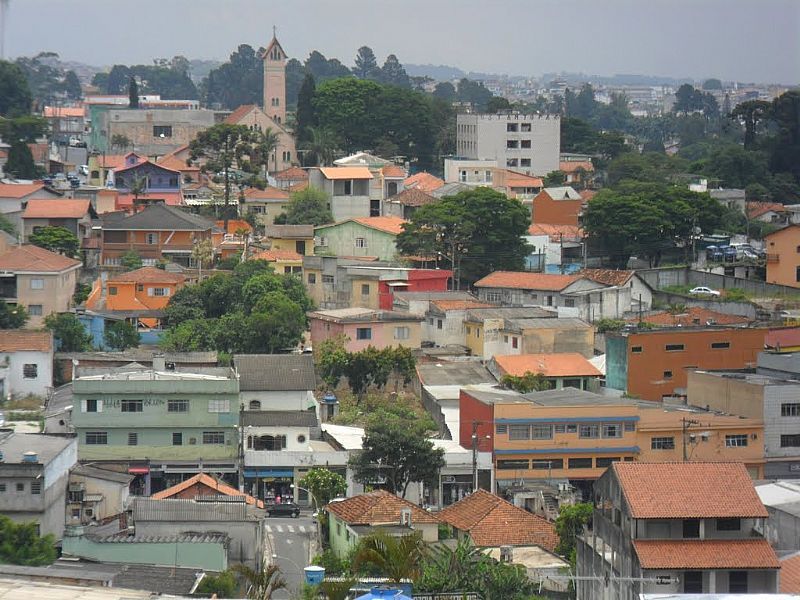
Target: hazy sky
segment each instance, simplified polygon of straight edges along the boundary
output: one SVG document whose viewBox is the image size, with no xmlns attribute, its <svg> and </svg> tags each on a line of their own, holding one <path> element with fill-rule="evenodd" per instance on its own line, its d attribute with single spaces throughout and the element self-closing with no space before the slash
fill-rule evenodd
<svg viewBox="0 0 800 600">
<path fill-rule="evenodd" d="M 532 75 L 560 71 L 596 74 L 634 73 L 702 79 L 710 76 L 739 81 L 800 83 L 800 0 L 161 0 L 11 0 L 6 27 L 6 56 L 30 55 L 41 50 L 57 51 L 63 59 L 98 65 L 149 63 L 153 57 L 225 58 L 241 43 L 264 46 L 271 37 L 273 24 L 278 27 L 278 36 L 289 55 L 303 60 L 313 48 L 350 66 L 358 46 L 371 45 L 381 63 L 387 53 L 395 53 L 401 62 L 445 64 L 476 71 Z"/>
</svg>

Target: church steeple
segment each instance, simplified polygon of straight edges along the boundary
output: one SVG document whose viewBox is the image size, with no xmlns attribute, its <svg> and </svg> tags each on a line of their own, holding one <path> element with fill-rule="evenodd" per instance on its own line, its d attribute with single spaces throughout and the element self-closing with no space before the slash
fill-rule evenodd
<svg viewBox="0 0 800 600">
<path fill-rule="evenodd" d="M 282 126 L 286 119 L 286 91 L 285 70 L 287 55 L 276 38 L 276 29 L 273 25 L 273 37 L 270 43 L 262 55 L 264 67 L 263 106 L 265 113 Z"/>
</svg>

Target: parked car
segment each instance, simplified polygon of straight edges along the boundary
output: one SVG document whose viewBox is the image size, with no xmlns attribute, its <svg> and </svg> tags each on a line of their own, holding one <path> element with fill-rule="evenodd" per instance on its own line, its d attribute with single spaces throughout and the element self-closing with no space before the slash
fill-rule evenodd
<svg viewBox="0 0 800 600">
<path fill-rule="evenodd" d="M 717 262 L 722 262 L 724 254 L 718 246 L 713 245 L 706 248 L 706 257 L 708 261 Z"/>
<path fill-rule="evenodd" d="M 737 259 L 737 248 L 728 246 L 723 248 L 722 247 L 725 262 L 735 262 Z"/>
<path fill-rule="evenodd" d="M 690 294 L 701 295 L 720 296 L 721 292 L 702 286 L 697 287 L 693 288 L 689 291 Z"/>
<path fill-rule="evenodd" d="M 299 517 L 300 511 L 299 506 L 293 503 L 281 503 L 279 504 L 267 504 L 266 509 L 269 517 L 278 516 L 289 516 L 293 518 Z"/>
<path fill-rule="evenodd" d="M 70 147 L 74 147 L 85 148 L 86 144 L 80 137 L 76 136 L 71 136 L 69 139 L 68 144 Z"/>
</svg>

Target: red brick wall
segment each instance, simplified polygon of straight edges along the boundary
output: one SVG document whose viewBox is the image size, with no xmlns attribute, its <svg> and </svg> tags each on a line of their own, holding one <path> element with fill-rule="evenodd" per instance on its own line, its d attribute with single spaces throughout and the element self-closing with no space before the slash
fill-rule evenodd
<svg viewBox="0 0 800 600">
<path fill-rule="evenodd" d="M 464 448 L 471 449 L 472 445 L 472 432 L 473 422 L 478 422 L 477 433 L 479 440 L 486 440 L 481 444 L 480 451 L 493 451 L 494 442 L 493 427 L 493 405 L 488 405 L 476 399 L 465 390 L 461 390 L 459 398 L 460 420 L 460 443 Z"/>
</svg>

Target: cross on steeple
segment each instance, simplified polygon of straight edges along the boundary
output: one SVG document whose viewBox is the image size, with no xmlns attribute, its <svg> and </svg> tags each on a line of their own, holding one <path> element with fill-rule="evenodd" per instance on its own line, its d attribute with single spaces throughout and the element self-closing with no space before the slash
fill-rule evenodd
<svg viewBox="0 0 800 600">
<path fill-rule="evenodd" d="M 276 38 L 276 29 L 277 29 L 275 25 L 273 25 L 273 38 Z"/>
</svg>

